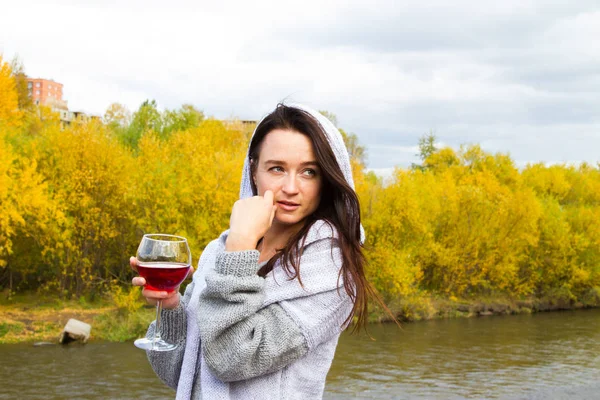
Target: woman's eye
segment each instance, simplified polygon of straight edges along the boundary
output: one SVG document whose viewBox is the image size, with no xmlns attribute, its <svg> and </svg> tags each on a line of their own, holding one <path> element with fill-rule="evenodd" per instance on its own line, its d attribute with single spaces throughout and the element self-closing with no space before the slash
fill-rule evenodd
<svg viewBox="0 0 600 400">
<path fill-rule="evenodd" d="M 277 172 L 283 172 L 283 168 L 278 166 L 276 166 L 271 168 L 270 167 L 270 171 Z"/>
<path fill-rule="evenodd" d="M 317 174 L 316 170 L 312 169 L 308 169 L 306 170 L 305 170 L 303 174 L 307 176 L 313 177 L 311 176 L 316 176 Z"/>
</svg>

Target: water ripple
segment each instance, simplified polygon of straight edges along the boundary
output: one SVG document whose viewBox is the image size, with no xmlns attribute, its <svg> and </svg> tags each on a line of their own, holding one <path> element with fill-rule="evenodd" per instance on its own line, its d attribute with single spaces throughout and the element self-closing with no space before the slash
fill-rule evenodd
<svg viewBox="0 0 600 400">
<path fill-rule="evenodd" d="M 328 380 L 326 399 L 346 398 L 400 399 L 407 398 L 482 399 L 507 398 L 536 399 L 540 398 L 600 399 L 600 390 L 593 391 L 600 379 L 600 310 L 581 311 L 463 320 L 432 321 L 404 325 L 402 331 L 391 325 L 375 326 L 370 332 L 376 341 L 346 335 L 342 337 Z"/>
</svg>

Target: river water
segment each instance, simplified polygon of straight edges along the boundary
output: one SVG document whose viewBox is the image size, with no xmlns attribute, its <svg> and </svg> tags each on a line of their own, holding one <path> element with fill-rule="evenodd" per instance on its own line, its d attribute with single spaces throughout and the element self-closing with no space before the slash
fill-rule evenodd
<svg viewBox="0 0 600 400">
<path fill-rule="evenodd" d="M 402 329 L 390 324 L 370 326 L 371 339 L 365 336 L 342 335 L 327 382 L 325 399 L 467 399 L 600 399 L 600 309 L 526 315 L 430 321 L 402 325 Z M 86 345 L 35 347 L 28 345 L 0 345 L 0 399 L 147 399 L 174 398 L 174 393 L 157 379 L 146 362 L 145 353 L 129 343 L 120 344 L 92 342 Z"/>
</svg>

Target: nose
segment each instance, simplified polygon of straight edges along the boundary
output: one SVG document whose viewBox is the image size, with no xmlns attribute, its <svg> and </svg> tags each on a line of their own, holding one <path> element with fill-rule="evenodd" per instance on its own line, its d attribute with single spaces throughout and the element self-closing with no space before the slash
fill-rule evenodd
<svg viewBox="0 0 600 400">
<path fill-rule="evenodd" d="M 283 192 L 289 195 L 292 195 L 298 193 L 299 189 L 295 174 L 287 174 L 285 177 L 283 184 L 282 189 Z"/>
</svg>

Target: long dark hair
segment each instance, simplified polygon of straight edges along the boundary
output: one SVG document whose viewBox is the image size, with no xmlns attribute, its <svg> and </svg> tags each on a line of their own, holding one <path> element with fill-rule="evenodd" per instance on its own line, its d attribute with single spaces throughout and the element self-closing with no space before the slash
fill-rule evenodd
<svg viewBox="0 0 600 400">
<path fill-rule="evenodd" d="M 345 326 L 356 317 L 356 324 L 353 331 L 366 326 L 368 314 L 368 297 L 380 298 L 365 277 L 364 269 L 366 262 L 362 249 L 360 223 L 361 219 L 359 201 L 357 195 L 344 176 L 323 129 L 317 120 L 306 111 L 279 103 L 275 110 L 262 120 L 257 127 L 249 147 L 250 167 L 253 176 L 257 165 L 261 145 L 267 134 L 276 129 L 291 130 L 306 135 L 312 142 L 314 153 L 322 174 L 321 200 L 317 210 L 307 218 L 302 228 L 291 237 L 284 248 L 279 250 L 259 272 L 259 275 L 264 276 L 271 271 L 277 260 L 281 260 L 281 265 L 293 279 L 297 278 L 302 286 L 300 271 L 300 260 L 307 234 L 314 223 L 318 220 L 323 220 L 338 231 L 338 239 L 342 257 L 342 265 L 339 277 L 343 278 L 345 291 L 353 301 L 353 308 L 344 323 Z M 250 179 L 253 193 L 257 195 L 257 189 L 252 179 Z"/>
</svg>

